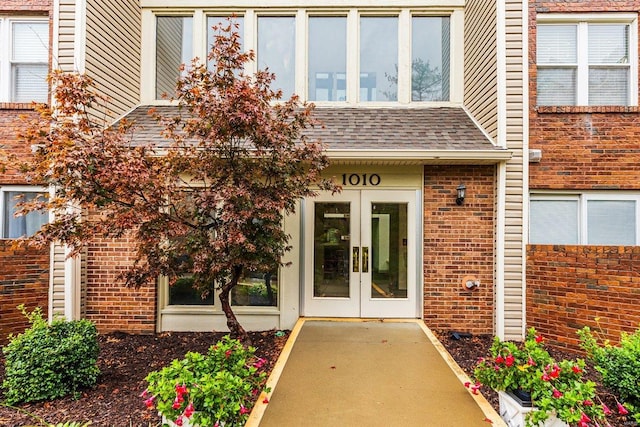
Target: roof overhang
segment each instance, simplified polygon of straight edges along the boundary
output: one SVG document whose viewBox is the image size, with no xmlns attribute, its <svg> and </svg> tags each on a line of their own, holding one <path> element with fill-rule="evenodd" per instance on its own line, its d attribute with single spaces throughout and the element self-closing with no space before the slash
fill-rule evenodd
<svg viewBox="0 0 640 427">
<path fill-rule="evenodd" d="M 418 150 L 351 150 L 329 149 L 325 152 L 332 163 L 340 164 L 347 163 L 375 163 L 377 164 L 388 163 L 400 165 L 435 164 L 494 164 L 507 161 L 512 158 L 513 153 L 509 150 Z"/>
</svg>

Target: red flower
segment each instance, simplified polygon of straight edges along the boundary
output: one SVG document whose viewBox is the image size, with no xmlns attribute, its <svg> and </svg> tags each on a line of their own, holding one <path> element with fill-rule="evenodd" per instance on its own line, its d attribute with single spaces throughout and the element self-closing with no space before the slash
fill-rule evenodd
<svg viewBox="0 0 640 427">
<path fill-rule="evenodd" d="M 561 392 L 554 388 L 553 391 L 553 396 L 554 398 L 558 398 L 562 397 L 563 394 Z"/>
<path fill-rule="evenodd" d="M 182 426 L 183 424 L 183 420 L 182 416 L 180 416 L 175 420 L 175 424 L 178 426 Z"/>
<path fill-rule="evenodd" d="M 232 350 L 228 349 L 230 350 L 226 350 L 225 353 L 225 357 L 228 358 L 231 356 L 232 352 Z"/>
<path fill-rule="evenodd" d="M 606 404 L 602 403 L 602 408 L 605 415 L 610 415 L 612 412 L 608 406 Z"/>
<path fill-rule="evenodd" d="M 263 401 L 264 404 L 268 404 L 269 402 L 269 400 L 266 396 Z"/>
<path fill-rule="evenodd" d="M 592 401 L 588 399 L 583 401 L 583 405 L 588 406 L 593 406 L 593 401 Z"/>
<path fill-rule="evenodd" d="M 531 356 L 530 356 L 527 363 L 530 366 L 536 366 L 536 363 Z"/>
<path fill-rule="evenodd" d="M 535 338 L 535 342 L 538 343 L 543 343 L 541 342 L 545 339 L 540 335 L 536 335 Z"/>
<path fill-rule="evenodd" d="M 175 389 L 177 395 L 181 395 L 189 392 L 186 386 L 184 385 L 180 385 L 176 384 Z"/>
<path fill-rule="evenodd" d="M 464 386 L 467 388 L 469 388 L 471 384 L 468 380 L 467 382 L 464 383 Z"/>
<path fill-rule="evenodd" d="M 558 378 L 560 373 L 560 369 L 556 363 L 553 368 L 549 373 L 549 376 L 552 378 Z"/>
<path fill-rule="evenodd" d="M 176 410 L 180 408 L 182 403 L 181 403 L 177 397 L 176 398 L 173 403 L 172 406 L 173 409 Z"/>
<path fill-rule="evenodd" d="M 153 408 L 154 404 L 155 396 L 152 396 L 144 401 L 145 404 L 147 408 Z"/>
<path fill-rule="evenodd" d="M 192 416 L 195 411 L 195 410 L 193 405 L 191 401 L 185 409 L 183 415 L 185 416 L 183 417 L 189 418 Z"/>
<path fill-rule="evenodd" d="M 503 356 L 500 355 L 496 357 L 495 360 L 496 363 L 503 363 L 505 360 Z"/>
<path fill-rule="evenodd" d="M 546 373 L 544 373 L 541 377 L 542 380 L 545 381 L 550 381 L 551 379 L 551 377 Z"/>
<path fill-rule="evenodd" d="M 583 371 L 582 370 L 579 366 L 575 365 L 573 366 L 572 367 L 572 371 L 577 374 L 579 374 Z"/>
<path fill-rule="evenodd" d="M 580 420 L 578 422 L 578 426 L 581 427 L 587 427 L 589 422 L 592 420 L 584 413 L 582 413 L 581 416 Z"/>
<path fill-rule="evenodd" d="M 625 415 L 628 414 L 628 410 L 620 403 L 618 401 L 617 406 L 618 411 L 621 415 Z"/>
<path fill-rule="evenodd" d="M 505 362 L 506 366 L 510 367 L 514 364 L 515 360 L 514 356 L 511 354 L 510 354 L 506 357 Z"/>
</svg>

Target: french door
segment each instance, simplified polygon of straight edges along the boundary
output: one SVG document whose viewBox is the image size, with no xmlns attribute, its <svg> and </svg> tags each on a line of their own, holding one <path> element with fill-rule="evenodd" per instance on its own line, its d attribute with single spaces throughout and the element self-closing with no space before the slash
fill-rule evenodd
<svg viewBox="0 0 640 427">
<path fill-rule="evenodd" d="M 417 247 L 419 239 L 416 215 L 417 192 L 408 190 L 347 190 L 337 195 L 324 194 L 305 201 L 305 278 L 303 312 L 305 316 L 340 317 L 374 317 L 417 318 Z"/>
</svg>

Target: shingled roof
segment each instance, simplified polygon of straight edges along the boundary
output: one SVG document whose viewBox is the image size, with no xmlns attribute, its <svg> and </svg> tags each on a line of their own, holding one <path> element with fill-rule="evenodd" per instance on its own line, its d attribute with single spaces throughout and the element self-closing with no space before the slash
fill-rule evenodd
<svg viewBox="0 0 640 427">
<path fill-rule="evenodd" d="M 451 160 L 462 161 L 496 161 L 508 159 L 511 154 L 508 150 L 494 145 L 487 135 L 480 129 L 464 109 L 455 107 L 421 108 L 365 108 L 317 107 L 314 112 L 314 116 L 322 125 L 307 129 L 304 133 L 311 138 L 320 140 L 326 145 L 329 158 L 370 159 L 398 158 L 405 157 L 426 162 Z M 161 127 L 148 113 L 150 106 L 140 106 L 127 115 L 127 119 L 135 121 L 136 127 L 133 138 L 133 144 L 150 144 L 161 147 L 167 144 L 161 135 Z M 159 106 L 155 108 L 158 113 L 168 116 L 178 114 L 177 106 Z"/>
</svg>

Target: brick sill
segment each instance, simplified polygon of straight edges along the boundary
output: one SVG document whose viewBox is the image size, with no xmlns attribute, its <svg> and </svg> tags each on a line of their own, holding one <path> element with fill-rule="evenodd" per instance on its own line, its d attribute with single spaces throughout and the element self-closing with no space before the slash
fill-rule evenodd
<svg viewBox="0 0 640 427">
<path fill-rule="evenodd" d="M 0 110 L 34 110 L 35 108 L 36 103 L 26 102 L 19 103 L 15 102 L 0 102 Z"/>
<path fill-rule="evenodd" d="M 538 114 L 555 113 L 640 113 L 640 106 L 537 106 L 533 108 Z"/>
</svg>

